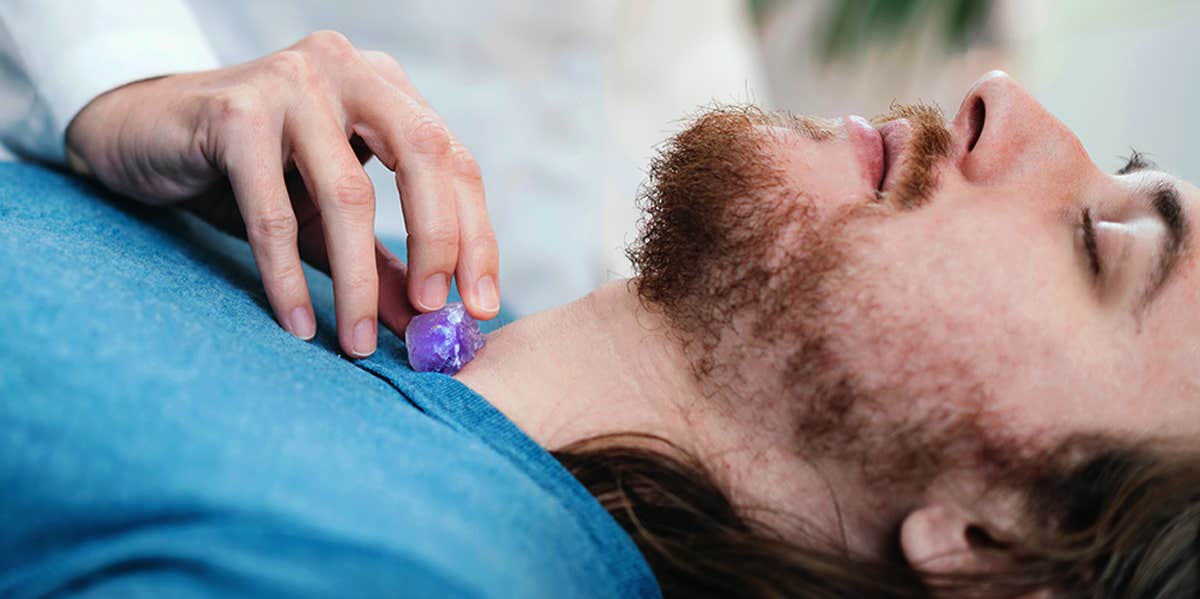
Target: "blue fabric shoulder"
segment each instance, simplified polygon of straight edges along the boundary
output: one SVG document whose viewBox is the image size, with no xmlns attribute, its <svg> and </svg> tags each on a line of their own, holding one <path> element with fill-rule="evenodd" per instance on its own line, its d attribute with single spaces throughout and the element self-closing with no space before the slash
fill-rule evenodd
<svg viewBox="0 0 1200 599">
<path fill-rule="evenodd" d="M 309 344 L 292 338 L 273 322 L 247 246 L 184 214 L 109 197 L 77 179 L 30 165 L 0 162 L 0 490 L 0 596 L 37 596 L 53 593 L 168 596 L 659 597 L 659 588 L 633 542 L 569 473 L 484 399 L 450 377 L 412 372 L 399 337 L 381 329 L 378 352 L 368 360 L 352 361 L 338 354 L 329 279 L 309 269 L 319 336 Z"/>
</svg>

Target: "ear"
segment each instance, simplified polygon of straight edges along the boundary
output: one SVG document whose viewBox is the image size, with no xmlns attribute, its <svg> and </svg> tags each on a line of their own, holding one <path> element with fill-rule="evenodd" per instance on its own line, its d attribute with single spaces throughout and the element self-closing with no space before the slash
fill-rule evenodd
<svg viewBox="0 0 1200 599">
<path fill-rule="evenodd" d="M 977 521 L 966 511 L 958 506 L 950 504 L 936 504 L 921 507 L 909 513 L 902 522 L 900 532 L 901 549 L 907 561 L 914 570 L 936 574 L 942 574 L 997 571 L 1005 566 L 1002 548 L 986 525 Z"/>
</svg>

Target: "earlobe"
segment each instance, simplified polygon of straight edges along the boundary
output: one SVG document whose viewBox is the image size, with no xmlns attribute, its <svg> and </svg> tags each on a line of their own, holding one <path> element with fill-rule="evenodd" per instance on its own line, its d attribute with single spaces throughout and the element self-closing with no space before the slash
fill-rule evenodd
<svg viewBox="0 0 1200 599">
<path fill-rule="evenodd" d="M 1014 565 L 1007 550 L 1007 544 L 997 540 L 1000 536 L 961 506 L 953 504 L 934 504 L 915 509 L 904 518 L 900 530 L 901 549 L 910 567 L 928 583 L 935 583 L 929 579 L 965 574 L 995 574 L 1003 577 Z M 1049 599 L 1054 596 L 1050 589 L 1043 589 L 1020 596 L 1024 599 Z"/>
<path fill-rule="evenodd" d="M 901 548 L 906 560 L 913 569 L 932 574 L 945 574 L 992 571 L 999 566 L 996 553 L 984 543 L 977 542 L 978 537 L 989 537 L 986 528 L 973 520 L 969 514 L 957 506 L 943 505 L 924 506 L 909 513 L 901 524 L 900 535 Z"/>
</svg>

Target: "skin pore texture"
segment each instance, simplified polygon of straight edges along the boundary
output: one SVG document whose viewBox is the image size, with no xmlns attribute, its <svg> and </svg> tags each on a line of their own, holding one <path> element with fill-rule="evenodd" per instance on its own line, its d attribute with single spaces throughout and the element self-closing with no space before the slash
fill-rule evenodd
<svg viewBox="0 0 1200 599">
<path fill-rule="evenodd" d="M 665 146 L 642 196 L 645 220 L 639 242 L 629 251 L 639 277 L 606 284 L 578 301 L 521 320 L 493 333 L 477 358 L 457 375 L 548 450 L 603 433 L 644 432 L 660 436 L 705 462 L 741 510 L 860 555 L 881 556 L 898 547 L 907 561 L 935 569 L 972 566 L 955 552 L 969 547 L 970 528 L 998 541 L 1017 533 L 1021 473 L 1045 450 L 1072 434 L 1100 434 L 1130 439 L 1195 437 L 1200 431 L 1197 374 L 1200 282 L 1189 236 L 1175 249 L 1174 272 L 1151 297 L 1147 292 L 1166 262 L 1159 253 L 1168 230 L 1155 205 L 1154 190 L 1174 189 L 1184 226 L 1194 221 L 1198 189 L 1152 168 L 1107 175 L 1092 162 L 1075 136 L 1006 75 L 991 72 L 973 86 L 950 123 L 927 107 L 898 107 L 870 128 L 855 118 L 828 122 L 731 108 L 707 112 Z M 1094 228 L 1094 239 L 1085 234 L 1085 210 Z"/>
</svg>

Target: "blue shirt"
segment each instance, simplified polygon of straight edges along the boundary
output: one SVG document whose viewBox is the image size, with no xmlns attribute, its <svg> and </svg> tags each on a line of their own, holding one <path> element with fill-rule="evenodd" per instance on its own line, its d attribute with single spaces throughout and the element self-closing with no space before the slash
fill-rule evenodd
<svg viewBox="0 0 1200 599">
<path fill-rule="evenodd" d="M 329 278 L 308 270 L 318 320 L 318 337 L 307 343 L 295 339 L 274 322 L 247 246 L 184 214 L 107 197 L 88 184 L 31 165 L 0 165 L 0 595 L 21 597 L 63 591 L 110 596 L 219 596 L 658 597 L 660 592 L 644 560 L 623 530 L 557 461 L 480 396 L 448 376 L 412 372 L 400 339 L 381 327 L 378 350 L 370 359 L 351 361 L 338 354 Z"/>
</svg>

